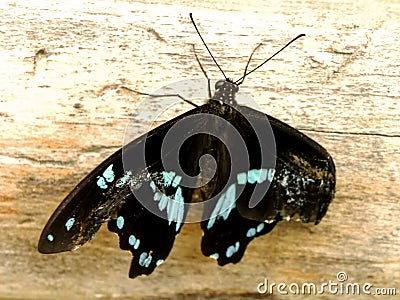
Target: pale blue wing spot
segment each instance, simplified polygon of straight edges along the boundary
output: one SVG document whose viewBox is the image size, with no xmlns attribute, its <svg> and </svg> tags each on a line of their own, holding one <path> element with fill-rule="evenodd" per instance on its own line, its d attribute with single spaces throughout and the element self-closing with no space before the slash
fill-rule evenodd
<svg viewBox="0 0 400 300">
<path fill-rule="evenodd" d="M 264 229 L 265 225 L 264 223 L 260 223 L 257 227 L 256 230 L 258 234 L 260 232 Z"/>
<path fill-rule="evenodd" d="M 235 244 L 235 253 L 239 250 L 240 244 L 238 240 Z"/>
<path fill-rule="evenodd" d="M 132 246 L 134 246 L 136 242 L 137 239 L 136 238 L 134 235 L 130 235 L 129 240 L 128 238 L 128 243 Z"/>
<path fill-rule="evenodd" d="M 161 195 L 161 199 L 158 206 L 160 210 L 161 211 L 162 211 L 166 208 L 168 204 L 171 199 L 167 196 L 163 194 L 159 194 Z"/>
<path fill-rule="evenodd" d="M 208 229 L 212 228 L 221 209 L 221 207 L 224 201 L 226 196 L 225 193 L 223 193 L 218 200 L 216 205 L 211 215 L 207 225 L 207 229 Z"/>
<path fill-rule="evenodd" d="M 164 260 L 162 259 L 160 259 L 156 261 L 156 266 L 158 266 L 164 263 Z"/>
<path fill-rule="evenodd" d="M 154 181 L 151 181 L 150 184 L 150 186 L 153 192 L 156 192 L 156 186 Z"/>
<path fill-rule="evenodd" d="M 209 257 L 213 259 L 218 260 L 219 256 L 219 254 L 217 253 L 213 253 L 215 254 L 211 254 Z"/>
<path fill-rule="evenodd" d="M 251 228 L 247 231 L 246 236 L 249 238 L 254 237 L 256 233 L 256 229 L 255 228 Z"/>
<path fill-rule="evenodd" d="M 240 243 L 238 242 L 236 242 L 235 245 L 232 245 L 227 248 L 226 253 L 226 257 L 228 258 L 235 254 L 239 249 L 240 245 Z"/>
<path fill-rule="evenodd" d="M 136 251 L 139 247 L 140 243 L 140 239 L 137 239 L 133 247 Z"/>
<path fill-rule="evenodd" d="M 152 260 L 152 256 L 151 255 L 147 255 L 149 256 L 145 259 L 144 266 L 145 267 L 147 268 L 150 264 Z"/>
<path fill-rule="evenodd" d="M 74 224 L 75 222 L 75 218 L 71 218 L 69 219 L 68 219 L 65 225 L 67 231 L 71 231 L 70 230 Z"/>
<path fill-rule="evenodd" d="M 112 164 L 104 171 L 103 176 L 106 180 L 106 181 L 110 183 L 114 181 L 115 177 L 114 171 L 112 170 L 113 166 L 113 164 Z"/>
<path fill-rule="evenodd" d="M 258 178 L 257 183 L 261 183 L 267 180 L 267 178 L 269 170 L 267 169 L 260 169 L 259 177 Z"/>
<path fill-rule="evenodd" d="M 54 236 L 50 234 L 47 236 L 47 240 L 50 242 L 53 242 L 54 240 Z"/>
<path fill-rule="evenodd" d="M 172 187 L 176 188 L 179 184 L 182 178 L 182 177 L 178 175 L 173 179 L 172 186 Z"/>
<path fill-rule="evenodd" d="M 216 220 L 216 217 L 211 217 L 208 221 L 207 228 L 208 230 L 212 228 Z"/>
<path fill-rule="evenodd" d="M 236 202 L 236 184 L 231 184 L 228 188 L 226 192 L 222 194 L 218 200 L 216 205 L 212 213 L 207 225 L 207 229 L 213 228 L 212 227 L 217 219 L 221 217 L 225 220 L 229 217 L 229 215 L 232 210 L 232 209 L 236 207 L 235 200 Z"/>
<path fill-rule="evenodd" d="M 154 201 L 159 201 L 162 197 L 164 195 L 158 192 L 156 192 L 153 197 Z"/>
<path fill-rule="evenodd" d="M 234 254 L 235 250 L 234 246 L 229 246 L 226 251 L 226 257 L 229 258 Z"/>
<path fill-rule="evenodd" d="M 148 256 L 146 252 L 145 252 L 141 253 L 141 254 L 139 258 L 139 262 L 138 260 L 139 265 L 143 267 L 146 261 L 147 256 Z"/>
<path fill-rule="evenodd" d="M 176 231 L 178 231 L 183 221 L 184 215 L 184 199 L 182 195 L 182 191 L 181 187 L 178 187 L 176 192 L 175 195 L 175 201 L 178 201 L 177 205 L 176 222 Z"/>
<path fill-rule="evenodd" d="M 257 169 L 253 169 L 248 171 L 248 181 L 250 184 L 254 184 L 256 181 L 257 183 L 257 181 L 260 176 L 260 174 L 261 170 Z"/>
<path fill-rule="evenodd" d="M 117 219 L 116 223 L 118 228 L 119 229 L 121 230 L 123 228 L 124 224 L 124 218 L 123 216 L 119 216 Z"/>
<path fill-rule="evenodd" d="M 271 183 L 274 177 L 275 171 L 275 170 L 276 169 L 269 169 L 268 174 L 268 179 Z"/>
<path fill-rule="evenodd" d="M 128 182 L 131 177 L 132 177 L 132 173 L 131 171 L 127 171 L 122 178 L 118 179 L 118 180 L 116 184 L 117 189 L 118 188 L 122 186 L 127 182 Z"/>
<path fill-rule="evenodd" d="M 99 176 L 97 181 L 97 185 L 102 189 L 107 189 L 108 185 L 107 185 L 105 180 L 104 178 Z"/>
<path fill-rule="evenodd" d="M 222 208 L 222 212 L 221 212 L 220 216 L 222 216 L 225 221 L 228 217 L 232 209 L 236 207 L 235 200 L 236 202 L 236 184 L 232 184 L 228 189 L 226 193 L 225 203 L 224 204 Z"/>
<path fill-rule="evenodd" d="M 247 173 L 243 172 L 242 173 L 238 173 L 237 176 L 237 180 L 238 184 L 242 184 L 240 185 L 246 184 L 247 180 Z"/>
<path fill-rule="evenodd" d="M 176 231 L 178 231 L 181 224 L 183 220 L 184 212 L 184 199 L 182 195 L 182 190 L 179 186 L 174 196 L 174 199 L 169 199 L 167 207 L 167 213 L 169 224 L 171 224 L 171 222 L 176 222 Z"/>
<path fill-rule="evenodd" d="M 162 173 L 163 177 L 164 185 L 165 187 L 169 187 L 171 184 L 174 177 L 176 173 L 172 171 L 170 172 L 163 171 Z"/>
</svg>

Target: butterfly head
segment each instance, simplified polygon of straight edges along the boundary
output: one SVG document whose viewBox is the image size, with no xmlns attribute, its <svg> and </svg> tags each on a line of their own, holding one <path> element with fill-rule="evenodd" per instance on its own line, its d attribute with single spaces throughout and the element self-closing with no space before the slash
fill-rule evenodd
<svg viewBox="0 0 400 300">
<path fill-rule="evenodd" d="M 238 84 L 237 84 L 232 81 L 228 79 L 227 80 L 223 79 L 225 80 L 220 80 L 216 82 L 215 87 L 215 93 L 213 97 L 213 101 L 214 100 L 220 101 L 227 104 L 232 104 L 236 103 L 235 100 L 235 94 L 239 91 L 239 87 Z"/>
</svg>

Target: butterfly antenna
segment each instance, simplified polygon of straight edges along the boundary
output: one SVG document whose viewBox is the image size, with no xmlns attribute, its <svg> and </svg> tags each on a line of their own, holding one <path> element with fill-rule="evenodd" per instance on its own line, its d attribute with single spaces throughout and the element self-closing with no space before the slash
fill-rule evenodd
<svg viewBox="0 0 400 300">
<path fill-rule="evenodd" d="M 277 55 L 281 52 L 291 44 L 298 39 L 304 36 L 305 36 L 305 34 L 301 34 L 297 36 L 289 42 L 283 47 L 278 51 L 266 60 L 258 66 L 252 70 L 246 73 L 234 83 L 238 84 L 238 82 L 243 82 L 244 78 L 248 75 L 255 71 L 261 67 L 266 63 Z"/>
<path fill-rule="evenodd" d="M 225 78 L 227 81 L 228 79 L 223 71 L 212 54 L 210 50 L 202 37 L 196 25 L 192 16 L 192 13 L 189 13 L 191 21 L 195 28 L 199 36 L 207 50 L 214 62 L 217 66 Z"/>
<path fill-rule="evenodd" d="M 245 68 L 243 77 L 242 77 L 240 82 L 239 79 L 236 83 L 237 85 L 241 85 L 244 81 L 248 67 L 253 55 L 258 48 L 262 46 L 262 43 L 261 43 L 255 47 L 250 56 L 248 60 Z"/>
<path fill-rule="evenodd" d="M 192 44 L 193 50 L 193 52 L 198 63 L 201 69 L 207 80 L 208 84 L 208 93 L 209 99 L 211 99 L 211 95 L 210 80 L 200 61 L 195 50 L 195 46 L 196 45 Z"/>
</svg>

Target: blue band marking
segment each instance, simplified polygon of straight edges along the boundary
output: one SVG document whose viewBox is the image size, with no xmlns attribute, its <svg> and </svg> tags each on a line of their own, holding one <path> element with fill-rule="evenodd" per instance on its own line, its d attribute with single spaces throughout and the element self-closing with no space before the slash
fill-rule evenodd
<svg viewBox="0 0 400 300">
<path fill-rule="evenodd" d="M 237 180 L 238 184 L 244 185 L 245 183 L 246 185 L 247 179 L 247 174 L 243 172 L 242 173 L 238 173 L 237 176 Z"/>
<path fill-rule="evenodd" d="M 165 187 L 169 187 L 171 185 L 173 178 L 174 178 L 176 173 L 172 171 L 170 172 L 163 171 L 162 173 L 163 177 L 164 185 Z"/>
<path fill-rule="evenodd" d="M 232 209 L 236 207 L 235 200 L 236 202 L 236 184 L 231 184 L 226 191 L 226 192 L 221 195 L 212 213 L 207 225 L 207 229 L 211 229 L 217 219 L 221 217 L 225 220 L 227 219 Z"/>
<path fill-rule="evenodd" d="M 68 219 L 65 225 L 67 231 L 71 231 L 70 230 L 74 224 L 75 222 L 75 218 L 71 217 L 73 218 Z"/>
<path fill-rule="evenodd" d="M 158 206 L 160 210 L 161 211 L 162 211 L 166 208 L 168 204 L 171 199 L 167 196 L 163 194 L 162 195 L 162 196 Z"/>
<path fill-rule="evenodd" d="M 157 191 L 156 186 L 154 181 L 151 181 L 150 183 L 150 187 L 154 193 Z"/>
<path fill-rule="evenodd" d="M 154 192 L 153 199 L 154 201 L 159 202 L 158 207 L 160 211 L 164 211 L 166 209 L 167 217 L 170 226 L 172 222 L 176 222 L 176 231 L 178 231 L 183 221 L 184 215 L 184 199 L 182 193 L 182 189 L 179 185 L 182 177 L 178 175 L 172 171 L 168 172 L 166 171 L 161 172 L 163 184 L 165 188 L 170 187 L 176 188 L 175 194 L 172 196 L 168 196 L 158 190 L 155 182 L 153 181 L 150 182 L 150 189 Z"/>
<path fill-rule="evenodd" d="M 179 184 L 182 178 L 181 176 L 177 175 L 176 176 L 173 180 L 172 185 L 172 187 L 176 188 Z"/>
<path fill-rule="evenodd" d="M 47 236 L 47 240 L 50 242 L 53 242 L 54 240 L 54 236 L 50 234 Z"/>
<path fill-rule="evenodd" d="M 174 199 L 168 199 L 167 210 L 169 225 L 172 221 L 176 222 L 176 231 L 178 231 L 183 220 L 184 214 L 184 199 L 182 195 L 182 191 L 181 187 L 178 187 L 174 196 Z"/>
<path fill-rule="evenodd" d="M 274 177 L 275 171 L 275 170 L 276 169 L 269 169 L 268 172 L 268 179 L 271 183 Z"/>
<path fill-rule="evenodd" d="M 260 223 L 257 227 L 256 230 L 258 234 L 260 232 L 264 229 L 265 225 L 264 223 Z"/>
<path fill-rule="evenodd" d="M 121 230 L 123 228 L 124 224 L 124 218 L 123 216 L 119 216 L 117 219 L 116 224 L 118 228 L 119 229 Z"/>
<path fill-rule="evenodd" d="M 153 200 L 157 202 L 158 201 L 162 198 L 163 195 L 161 193 L 157 192 L 156 191 L 153 197 Z"/>
<path fill-rule="evenodd" d="M 238 184 L 246 184 L 247 182 L 251 184 L 260 183 L 262 183 L 266 181 L 272 182 L 275 173 L 275 169 L 271 168 L 267 169 L 264 168 L 260 169 L 252 169 L 246 172 L 238 173 L 237 176 L 237 180 Z"/>
</svg>

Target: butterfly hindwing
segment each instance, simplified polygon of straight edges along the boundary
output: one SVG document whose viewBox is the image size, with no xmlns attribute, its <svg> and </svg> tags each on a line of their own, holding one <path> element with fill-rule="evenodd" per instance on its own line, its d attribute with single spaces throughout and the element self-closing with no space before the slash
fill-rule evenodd
<svg viewBox="0 0 400 300">
<path fill-rule="evenodd" d="M 201 250 L 204 255 L 216 259 L 219 265 L 222 266 L 228 263 L 236 263 L 240 261 L 243 256 L 248 245 L 254 238 L 266 234 L 272 230 L 276 224 L 276 220 L 270 223 L 260 222 L 243 218 L 239 213 L 235 207 L 230 213 L 227 219 L 220 219 L 216 220 L 212 227 L 208 229 L 209 221 L 203 221 L 201 225 L 204 233 L 201 243 Z"/>
<path fill-rule="evenodd" d="M 108 229 L 118 234 L 120 241 L 120 249 L 131 251 L 133 256 L 129 273 L 129 277 L 134 278 L 143 274 L 147 275 L 151 274 L 156 267 L 165 261 L 171 250 L 175 240 L 175 236 L 179 233 L 185 219 L 186 211 L 181 200 L 190 199 L 192 191 L 181 187 L 177 185 L 168 189 L 168 193 L 157 191 L 157 186 L 162 186 L 165 182 L 164 177 L 156 176 L 155 166 L 147 179 L 134 193 L 140 195 L 148 195 L 147 200 L 154 205 L 150 211 L 139 202 L 133 193 L 130 194 L 118 212 L 116 218 L 112 218 L 108 223 Z M 158 215 L 153 212 L 158 210 Z M 161 174 L 166 171 L 160 171 Z"/>
</svg>

